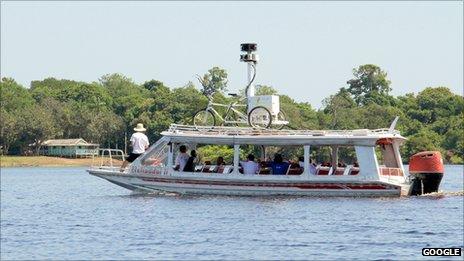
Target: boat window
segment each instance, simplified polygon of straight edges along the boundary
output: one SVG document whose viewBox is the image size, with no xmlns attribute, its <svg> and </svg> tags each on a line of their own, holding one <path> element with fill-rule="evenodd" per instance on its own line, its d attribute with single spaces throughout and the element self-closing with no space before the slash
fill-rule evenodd
<svg viewBox="0 0 464 261">
<path fill-rule="evenodd" d="M 352 146 L 311 146 L 311 153 L 310 157 L 315 166 L 316 170 L 315 171 L 316 175 L 355 175 L 359 174 L 359 167 L 356 154 L 355 148 Z"/>
<path fill-rule="evenodd" d="M 255 161 L 260 164 L 258 174 L 263 175 L 267 175 L 271 174 L 278 175 L 301 175 L 303 172 L 303 146 L 251 146 L 243 145 L 241 149 L 245 152 L 241 154 L 241 161 L 246 161 L 248 153 L 255 156 Z M 241 168 L 240 173 L 244 172 Z M 277 162 L 275 162 L 277 156 Z"/>
<path fill-rule="evenodd" d="M 394 148 L 391 140 L 387 139 L 379 139 L 375 148 L 375 151 L 379 167 L 380 174 L 384 176 L 404 176 L 402 168 L 398 164 L 397 155 Z"/>
<path fill-rule="evenodd" d="M 377 142 L 375 149 L 375 150 L 379 166 L 381 167 L 398 168 L 399 168 L 398 163 L 396 159 L 395 152 L 392 144 L 390 140 L 382 139 Z"/>
<path fill-rule="evenodd" d="M 146 153 L 141 160 L 142 165 L 149 166 L 166 166 L 167 164 L 167 158 L 169 150 L 168 140 L 163 138 L 159 140 L 146 152 Z"/>
<path fill-rule="evenodd" d="M 311 153 L 310 157 L 312 160 L 313 158 L 316 165 L 330 165 L 331 159 L 331 150 L 329 146 L 311 146 Z"/>
<path fill-rule="evenodd" d="M 216 163 L 219 157 L 222 157 L 223 162 L 226 164 L 233 164 L 234 151 L 233 146 L 223 145 L 197 145 L 198 162 L 203 163 L 207 163 L 212 164 Z"/>
<path fill-rule="evenodd" d="M 199 144 L 197 147 L 197 158 L 194 171 L 196 172 L 211 173 L 218 173 L 220 174 L 231 173 L 233 169 L 233 165 L 234 151 L 233 146 L 225 145 L 206 145 Z"/>
</svg>

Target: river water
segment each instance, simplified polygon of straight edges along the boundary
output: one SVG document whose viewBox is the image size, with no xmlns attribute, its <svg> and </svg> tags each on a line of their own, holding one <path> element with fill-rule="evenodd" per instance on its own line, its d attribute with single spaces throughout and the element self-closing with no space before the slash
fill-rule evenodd
<svg viewBox="0 0 464 261">
<path fill-rule="evenodd" d="M 1 260 L 22 259 L 182 259 L 187 260 L 204 259 L 315 259 L 319 260 L 348 259 L 416 259 L 434 260 L 430 257 L 422 257 L 421 250 L 425 247 L 463 247 L 463 166 L 446 166 L 446 171 L 439 195 L 390 199 L 350 198 L 258 198 L 205 196 L 201 197 L 185 196 L 159 196 L 133 193 L 86 173 L 84 168 L 1 168 Z"/>
</svg>

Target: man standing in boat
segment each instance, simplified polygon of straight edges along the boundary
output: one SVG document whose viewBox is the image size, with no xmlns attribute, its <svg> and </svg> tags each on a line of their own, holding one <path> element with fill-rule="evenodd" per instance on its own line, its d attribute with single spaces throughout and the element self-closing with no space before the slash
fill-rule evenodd
<svg viewBox="0 0 464 261">
<path fill-rule="evenodd" d="M 149 142 L 148 138 L 144 133 L 146 130 L 143 125 L 142 123 L 138 123 L 136 127 L 137 128 L 134 128 L 135 133 L 133 133 L 130 139 L 130 140 L 132 147 L 132 151 L 129 155 L 128 157 L 123 163 L 121 167 L 121 172 L 123 172 L 126 167 L 129 163 L 131 163 L 142 154 L 144 153 L 149 146 Z"/>
</svg>

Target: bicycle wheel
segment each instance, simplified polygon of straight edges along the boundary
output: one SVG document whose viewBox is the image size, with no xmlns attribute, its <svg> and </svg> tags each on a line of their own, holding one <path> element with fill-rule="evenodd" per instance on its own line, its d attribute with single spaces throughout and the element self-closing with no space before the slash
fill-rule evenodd
<svg viewBox="0 0 464 261">
<path fill-rule="evenodd" d="M 286 119 L 286 115 L 283 110 L 280 110 L 278 114 L 276 119 L 277 119 L 275 123 L 271 125 L 271 128 L 280 130 L 284 128 L 288 124 L 274 124 L 279 122 L 283 122 L 287 121 Z"/>
<path fill-rule="evenodd" d="M 260 106 L 256 106 L 258 107 L 253 108 L 248 115 L 248 122 L 250 126 L 254 127 L 265 128 L 269 128 L 272 122 L 272 118 L 271 114 L 267 108 Z"/>
<path fill-rule="evenodd" d="M 216 121 L 215 117 L 212 112 L 205 108 L 205 109 L 200 110 L 194 114 L 193 119 L 193 124 L 196 126 L 215 126 L 216 122 Z"/>
</svg>

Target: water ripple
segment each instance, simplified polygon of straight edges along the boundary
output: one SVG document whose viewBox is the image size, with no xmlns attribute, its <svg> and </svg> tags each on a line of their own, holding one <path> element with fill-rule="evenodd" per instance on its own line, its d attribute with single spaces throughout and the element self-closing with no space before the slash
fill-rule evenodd
<svg viewBox="0 0 464 261">
<path fill-rule="evenodd" d="M 412 260 L 425 259 L 421 254 L 422 247 L 463 247 L 463 176 L 459 167 L 447 166 L 446 174 L 443 181 L 442 192 L 418 197 L 388 198 L 321 198 L 287 197 L 265 198 L 213 196 L 182 196 L 173 194 L 133 193 L 86 174 L 82 168 L 57 168 L 1 169 L 1 260 L 36 259 L 86 259 L 151 260 L 155 259 L 210 260 L 264 259 L 277 260 L 328 260 L 339 259 L 362 260 Z"/>
</svg>

